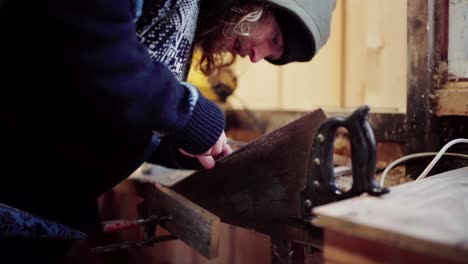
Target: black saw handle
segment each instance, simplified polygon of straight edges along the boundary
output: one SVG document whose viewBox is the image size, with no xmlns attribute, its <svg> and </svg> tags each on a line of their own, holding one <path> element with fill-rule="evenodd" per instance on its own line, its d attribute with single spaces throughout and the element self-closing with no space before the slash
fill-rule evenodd
<svg viewBox="0 0 468 264">
<path fill-rule="evenodd" d="M 380 187 L 375 180 L 376 166 L 376 145 L 373 131 L 368 121 L 368 114 L 371 109 L 367 106 L 363 106 L 355 110 L 348 118 L 338 117 L 328 118 L 319 128 L 315 137 L 310 158 L 310 167 L 308 178 L 308 184 L 302 195 L 302 200 L 307 213 L 309 209 L 315 206 L 359 195 L 363 193 L 367 193 L 371 195 L 380 195 L 388 192 L 388 189 Z M 345 192 L 340 189 L 336 184 L 333 162 L 334 145 L 337 129 L 341 127 L 348 129 L 351 146 L 353 182 L 351 189 Z"/>
</svg>

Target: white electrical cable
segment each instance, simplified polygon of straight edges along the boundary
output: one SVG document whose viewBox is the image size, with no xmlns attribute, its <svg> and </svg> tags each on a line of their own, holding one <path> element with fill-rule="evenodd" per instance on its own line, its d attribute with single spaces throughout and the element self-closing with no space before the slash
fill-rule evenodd
<svg viewBox="0 0 468 264">
<path fill-rule="evenodd" d="M 468 143 L 468 139 L 455 139 L 446 144 L 439 152 L 427 152 L 411 154 L 400 158 L 394 161 L 387 166 L 383 172 L 380 181 L 380 186 L 384 187 L 384 182 L 388 172 L 396 166 L 405 161 L 416 158 L 431 156 L 436 156 L 426 168 L 421 175 L 419 175 L 417 179 L 424 178 L 427 174 L 437 162 L 440 158 L 443 155 L 456 157 L 468 159 L 468 155 L 456 153 L 444 153 L 446 150 L 455 144 L 460 143 Z"/>
<path fill-rule="evenodd" d="M 449 148 L 454 145 L 459 143 L 463 143 L 468 144 L 468 139 L 458 138 L 460 139 L 456 139 L 449 142 L 441 149 L 437 155 L 426 168 L 416 179 L 417 180 L 424 179 L 422 178 L 426 177 L 430 170 L 432 169 L 442 156 L 447 150 Z"/>
<path fill-rule="evenodd" d="M 400 158 L 394 161 L 387 166 L 383 172 L 380 181 L 380 186 L 384 187 L 384 183 L 386 176 L 387 176 L 389 171 L 398 165 L 403 162 L 411 159 L 424 157 L 435 156 L 439 153 L 437 152 L 424 152 L 422 153 L 417 153 L 408 155 Z M 446 153 L 443 155 L 449 156 L 468 159 L 468 155 L 456 153 Z"/>
</svg>

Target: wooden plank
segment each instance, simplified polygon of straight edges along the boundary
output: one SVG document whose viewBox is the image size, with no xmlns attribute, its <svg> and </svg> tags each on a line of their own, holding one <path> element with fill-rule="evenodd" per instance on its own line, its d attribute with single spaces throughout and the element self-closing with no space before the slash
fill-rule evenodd
<svg viewBox="0 0 468 264">
<path fill-rule="evenodd" d="M 450 81 L 452 82 L 448 82 L 442 89 L 450 90 L 451 89 L 468 89 L 468 82 L 466 81 L 461 81 L 455 82 L 457 81 Z"/>
<path fill-rule="evenodd" d="M 160 184 L 167 187 L 170 187 L 181 181 L 189 176 L 195 172 L 195 170 L 175 169 L 168 168 L 161 166 L 148 163 L 144 163 L 128 177 L 131 179 L 134 179 L 143 182 L 147 182 Z"/>
<path fill-rule="evenodd" d="M 468 88 L 462 88 L 461 89 L 459 85 L 457 88 L 443 89 L 436 91 L 437 101 L 436 115 L 441 116 L 468 116 Z"/>
<path fill-rule="evenodd" d="M 326 243 L 325 242 L 323 253 L 326 263 L 366 264 L 375 263 L 397 263 L 401 264 L 406 263 L 440 263 L 446 264 L 459 262 L 449 260 L 431 255 L 422 254 L 403 248 L 389 247 L 383 243 L 366 239 L 358 238 L 347 235 L 343 233 L 330 230 L 326 230 L 324 235 Z"/>
<path fill-rule="evenodd" d="M 406 124 L 406 114 L 376 113 L 369 113 L 369 122 L 373 130 L 377 142 L 389 142 L 404 143 L 407 141 Z"/>
<path fill-rule="evenodd" d="M 187 199 L 181 195 L 169 189 L 158 184 L 154 184 L 152 190 L 146 190 L 145 193 L 147 194 L 145 207 L 148 215 L 169 216 L 173 219 L 169 221 L 161 223 L 161 226 L 193 248 L 199 253 L 209 259 L 218 257 L 219 241 L 220 218 L 216 216 Z"/>
<path fill-rule="evenodd" d="M 308 112 L 294 111 L 279 111 L 257 110 L 253 111 L 237 110 L 228 110 L 226 113 L 226 118 L 227 122 L 226 129 L 227 131 L 236 129 L 255 130 L 262 134 L 279 127 L 306 114 Z M 374 131 L 375 137 L 377 141 L 395 142 L 402 143 L 406 142 L 406 115 L 397 113 L 380 113 L 371 109 L 372 112 L 369 115 L 369 122 Z M 326 111 L 327 117 L 349 115 L 354 108 L 350 109 L 347 111 Z"/>
<path fill-rule="evenodd" d="M 468 166 L 457 170 L 450 171 L 418 181 L 405 184 L 392 188 L 390 193 L 379 198 L 373 197 L 359 197 L 315 208 L 314 213 L 319 216 L 314 223 L 328 230 L 340 232 L 353 237 L 366 239 L 383 243 L 390 247 L 402 248 L 412 251 L 453 261 L 466 261 L 468 257 L 468 214 L 466 198 L 468 194 Z"/>
</svg>

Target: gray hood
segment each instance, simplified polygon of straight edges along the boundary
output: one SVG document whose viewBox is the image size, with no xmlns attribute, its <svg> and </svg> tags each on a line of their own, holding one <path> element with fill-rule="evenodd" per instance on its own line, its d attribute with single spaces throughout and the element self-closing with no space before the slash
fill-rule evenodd
<svg viewBox="0 0 468 264">
<path fill-rule="evenodd" d="M 276 7 L 276 16 L 284 38 L 285 48 L 283 57 L 275 61 L 269 60 L 271 63 L 280 65 L 296 61 L 310 61 L 320 48 L 322 48 L 329 39 L 332 15 L 337 0 L 265 0 L 263 1 Z"/>
</svg>

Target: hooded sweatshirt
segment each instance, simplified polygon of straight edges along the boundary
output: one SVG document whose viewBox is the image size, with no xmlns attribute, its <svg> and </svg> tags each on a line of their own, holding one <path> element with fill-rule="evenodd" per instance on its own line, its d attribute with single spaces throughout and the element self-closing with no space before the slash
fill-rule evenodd
<svg viewBox="0 0 468 264">
<path fill-rule="evenodd" d="M 332 15 L 334 9 L 336 4 L 336 0 L 264 0 L 264 2 L 277 8 L 276 16 L 282 32 L 285 43 L 285 50 L 283 58 L 276 61 L 269 61 L 280 65 L 296 61 L 310 61 L 316 53 L 324 46 L 329 39 Z"/>
</svg>

